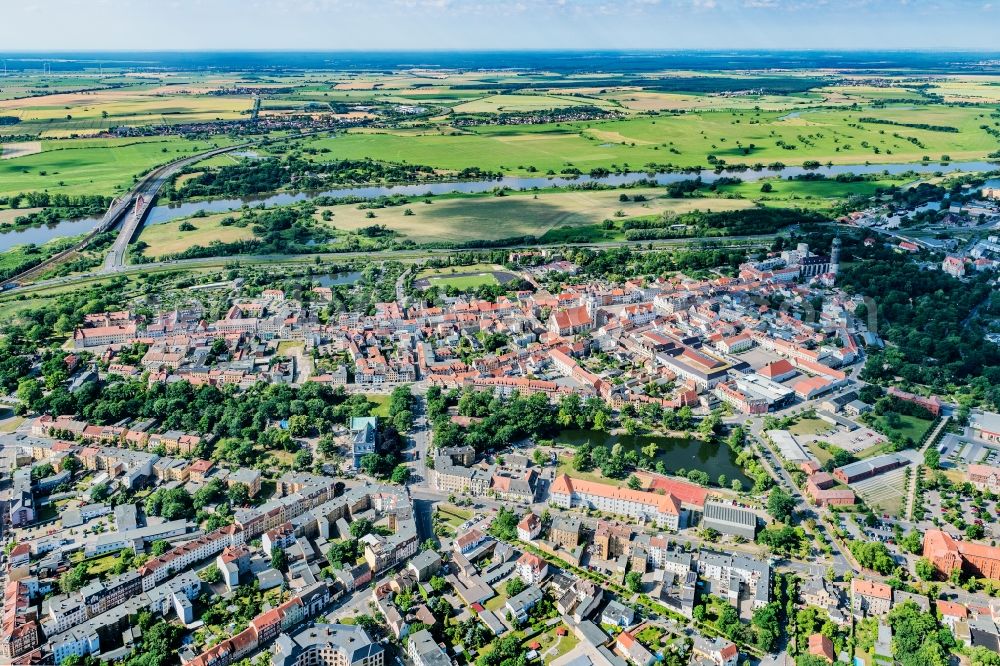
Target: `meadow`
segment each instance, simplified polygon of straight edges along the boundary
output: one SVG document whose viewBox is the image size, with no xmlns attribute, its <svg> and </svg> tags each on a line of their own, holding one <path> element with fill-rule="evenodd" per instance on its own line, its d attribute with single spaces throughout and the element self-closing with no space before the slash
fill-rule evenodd
<svg viewBox="0 0 1000 666">
<path fill-rule="evenodd" d="M 372 225 L 383 225 L 416 242 L 449 242 L 472 239 L 493 240 L 525 235 L 542 236 L 550 231 L 563 228 L 573 229 L 599 224 L 606 219 L 618 220 L 667 212 L 681 213 L 695 210 L 718 211 L 748 208 L 753 204 L 745 200 L 714 198 L 671 199 L 662 196 L 662 190 L 646 189 L 542 192 L 537 194 L 516 192 L 500 198 L 492 195 L 431 198 L 429 204 L 418 198 L 409 204 L 373 210 L 363 210 L 352 204 L 318 208 L 316 215 L 317 220 L 323 220 L 325 210 L 333 214 L 326 223 L 339 230 L 354 231 Z M 623 191 L 631 199 L 625 202 L 618 200 Z M 641 202 L 630 200 L 637 194 L 647 199 Z"/>
<path fill-rule="evenodd" d="M 597 168 L 643 170 L 654 164 L 678 167 L 711 166 L 716 159 L 731 164 L 781 163 L 795 167 L 806 162 L 849 164 L 937 161 L 948 155 L 953 160 L 981 159 L 997 149 L 999 142 L 979 126 L 996 122 L 985 109 L 973 107 L 922 107 L 910 109 L 883 108 L 858 111 L 845 109 L 809 109 L 788 113 L 781 111 L 705 111 L 679 115 L 639 116 L 618 120 L 513 126 L 479 126 L 455 132 L 434 125 L 403 130 L 356 131 L 307 141 L 309 147 L 331 151 L 306 156 L 313 160 L 369 158 L 426 165 L 445 170 L 457 171 L 470 166 L 516 174 L 559 172 L 574 168 L 584 172 Z M 957 133 L 918 128 L 911 125 L 956 127 Z M 883 123 L 862 122 L 862 118 L 876 118 Z"/>
<path fill-rule="evenodd" d="M 142 252 L 145 257 L 156 258 L 166 255 L 179 253 L 196 245 L 206 246 L 215 241 L 227 243 L 254 238 L 254 232 L 248 227 L 239 227 L 234 225 L 222 226 L 222 220 L 235 215 L 231 213 L 222 213 L 204 217 L 186 218 L 163 223 L 145 226 L 140 231 L 137 240 L 145 243 L 149 246 Z M 180 231 L 180 226 L 186 223 L 193 225 L 196 229 L 188 231 Z"/>
<path fill-rule="evenodd" d="M 853 182 L 841 182 L 834 180 L 787 180 L 779 177 L 761 181 L 747 182 L 731 185 L 720 185 L 715 189 L 718 194 L 737 197 L 771 206 L 785 206 L 805 208 L 813 210 L 827 210 L 842 202 L 846 198 L 853 196 L 870 196 L 880 187 L 885 188 L 893 185 L 902 186 L 906 181 L 888 179 Z M 762 192 L 765 182 L 770 185 L 770 192 Z"/>
</svg>

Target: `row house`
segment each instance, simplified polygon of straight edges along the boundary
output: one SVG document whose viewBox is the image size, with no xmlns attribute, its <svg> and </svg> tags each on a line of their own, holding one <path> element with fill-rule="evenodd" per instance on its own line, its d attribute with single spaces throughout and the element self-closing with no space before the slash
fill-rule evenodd
<svg viewBox="0 0 1000 666">
<path fill-rule="evenodd" d="M 27 585 L 22 581 L 10 580 L 4 589 L 2 624 L 0 631 L 0 657 L 7 661 L 30 652 L 40 645 L 41 635 L 34 609 L 30 601 Z"/>
<path fill-rule="evenodd" d="M 142 579 L 142 589 L 146 592 L 173 574 L 186 569 L 195 563 L 216 556 L 226 548 L 239 546 L 245 544 L 246 534 L 239 525 L 228 525 L 174 548 L 161 555 L 149 560 L 139 567 L 138 572 Z"/>
</svg>

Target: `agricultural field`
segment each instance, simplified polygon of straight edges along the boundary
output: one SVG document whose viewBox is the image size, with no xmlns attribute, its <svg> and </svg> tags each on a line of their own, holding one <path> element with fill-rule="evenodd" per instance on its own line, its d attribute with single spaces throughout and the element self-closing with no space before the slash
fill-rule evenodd
<svg viewBox="0 0 1000 666">
<path fill-rule="evenodd" d="M 213 137 L 208 140 L 190 140 L 178 137 L 152 137 L 148 138 L 51 140 L 41 141 L 41 152 L 0 161 L 0 196 L 33 191 L 47 191 L 53 194 L 80 195 L 115 195 L 131 187 L 134 178 L 154 167 L 191 153 L 203 151 L 232 142 L 226 137 Z"/>
<path fill-rule="evenodd" d="M 885 163 L 936 161 L 947 155 L 951 160 L 981 159 L 997 148 L 997 140 L 979 126 L 997 123 L 985 108 L 920 106 L 915 108 L 829 109 L 806 109 L 799 111 L 709 111 L 655 117 L 645 116 L 614 120 L 516 126 L 483 125 L 454 132 L 432 125 L 409 130 L 350 131 L 332 138 L 319 138 L 308 142 L 309 147 L 331 151 L 308 157 L 322 161 L 332 157 L 356 159 L 370 158 L 427 165 L 440 169 L 457 171 L 470 166 L 516 174 L 560 172 L 571 167 L 586 172 L 595 168 L 642 170 L 653 164 L 680 167 L 709 166 L 709 155 L 731 164 L 780 163 L 796 166 L 808 161 L 839 164 Z M 913 125 L 953 128 L 957 131 L 920 128 Z"/>
<path fill-rule="evenodd" d="M 593 99 L 568 96 L 552 95 L 512 95 L 494 95 L 464 102 L 453 107 L 452 110 L 457 113 L 499 113 L 543 110 L 557 108 L 594 105 L 609 107 L 615 106 L 609 102 Z"/>
<path fill-rule="evenodd" d="M 252 149 L 257 154 L 324 164 L 344 158 L 431 166 L 436 178 L 451 179 L 467 168 L 524 176 L 739 165 L 866 164 L 981 160 L 998 149 L 1000 76 L 879 77 L 860 75 L 843 84 L 828 71 L 774 72 L 677 71 L 642 74 L 413 69 L 382 73 L 329 71 L 251 76 L 240 73 L 155 72 L 10 77 L 0 90 L 0 198 L 33 190 L 68 195 L 122 193 L 143 172 L 188 153 L 255 137 L 255 129 L 231 123 L 247 119 L 255 95 L 260 95 L 262 118 L 271 123 L 307 112 L 316 123 L 350 121 L 352 127 L 329 126 L 303 137 L 309 127 L 278 128 L 267 135 L 275 142 Z M 826 211 L 853 195 L 871 195 L 879 186 L 907 184 L 902 178 L 850 183 L 773 179 L 765 183 L 749 182 L 702 189 L 691 199 L 671 200 L 649 196 L 647 202 L 617 202 L 617 192 L 543 192 L 503 197 L 445 197 L 369 213 L 345 204 L 318 211 L 343 239 L 365 241 L 360 229 L 383 224 L 403 239 L 430 244 L 531 235 L 553 242 L 623 240 L 620 225 L 604 228 L 602 221 L 693 210 L 734 210 L 758 204 Z M 176 222 L 143 234 L 151 259 L 212 241 L 248 239 L 252 232 L 208 219 L 193 232 L 180 232 Z M 491 115 L 526 114 L 580 106 L 597 107 L 621 114 L 621 118 L 514 124 L 492 124 Z M 197 140 L 176 135 L 186 123 L 217 123 L 226 130 Z M 126 126 L 155 128 L 153 136 L 109 138 L 107 128 Z M 199 172 L 240 163 L 240 154 L 226 154 L 200 163 Z M 288 189 L 311 168 L 300 166 Z M 457 119 L 471 115 L 481 124 L 465 125 Z M 186 173 L 177 184 L 196 176 Z"/>
<path fill-rule="evenodd" d="M 753 202 L 737 199 L 710 198 L 670 199 L 662 196 L 662 190 L 646 189 L 623 190 L 631 198 L 641 194 L 648 200 L 623 202 L 618 199 L 622 191 L 579 191 L 540 193 L 512 193 L 501 198 L 492 195 L 428 199 L 431 203 L 416 200 L 409 205 L 390 207 L 369 211 L 350 204 L 318 208 L 317 219 L 324 219 L 324 211 L 330 211 L 332 216 L 326 223 L 337 229 L 353 231 L 373 225 L 383 225 L 416 242 L 447 242 L 468 239 L 498 239 L 526 235 L 541 236 L 560 229 L 576 229 L 598 224 L 605 220 L 660 214 L 664 212 L 683 213 L 695 210 L 710 211 L 738 210 L 751 207 Z"/>
</svg>

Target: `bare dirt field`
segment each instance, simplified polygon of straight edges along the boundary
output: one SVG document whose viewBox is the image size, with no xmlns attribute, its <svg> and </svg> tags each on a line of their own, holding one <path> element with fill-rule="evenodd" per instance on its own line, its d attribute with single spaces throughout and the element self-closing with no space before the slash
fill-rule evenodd
<svg viewBox="0 0 1000 666">
<path fill-rule="evenodd" d="M 2 154 L 0 154 L 0 159 L 11 159 L 23 156 L 35 154 L 42 152 L 42 143 L 39 141 L 28 141 L 30 142 L 7 143 L 2 145 Z"/>
</svg>

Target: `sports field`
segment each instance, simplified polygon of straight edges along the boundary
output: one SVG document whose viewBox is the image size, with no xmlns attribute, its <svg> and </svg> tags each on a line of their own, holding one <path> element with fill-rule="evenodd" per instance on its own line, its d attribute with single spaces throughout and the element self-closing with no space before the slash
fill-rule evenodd
<svg viewBox="0 0 1000 666">
<path fill-rule="evenodd" d="M 434 286 L 444 289 L 451 287 L 461 290 L 474 289 L 484 285 L 493 285 L 500 284 L 501 278 L 505 283 L 515 276 L 502 267 L 494 264 L 474 264 L 466 266 L 453 266 L 445 268 L 429 268 L 419 271 L 415 276 L 415 285 L 419 287 L 427 287 Z"/>
<path fill-rule="evenodd" d="M 694 210 L 715 211 L 744 209 L 753 206 L 752 201 L 715 198 L 671 199 L 662 197 L 662 190 L 644 190 L 557 192 L 536 194 L 515 192 L 505 197 L 483 196 L 452 198 L 433 198 L 429 204 L 418 199 L 409 204 L 367 211 L 360 209 L 354 204 L 319 208 L 315 218 L 322 221 L 323 211 L 330 210 L 334 216 L 325 223 L 337 229 L 352 231 L 372 225 L 383 225 L 416 242 L 444 242 L 471 239 L 497 239 L 528 235 L 540 236 L 557 228 L 576 228 L 600 223 L 606 219 L 620 219 L 657 214 L 667 211 L 682 213 Z M 622 191 L 631 199 L 638 195 L 646 196 L 646 201 L 619 201 Z M 366 217 L 370 211 L 375 218 Z"/>
</svg>

